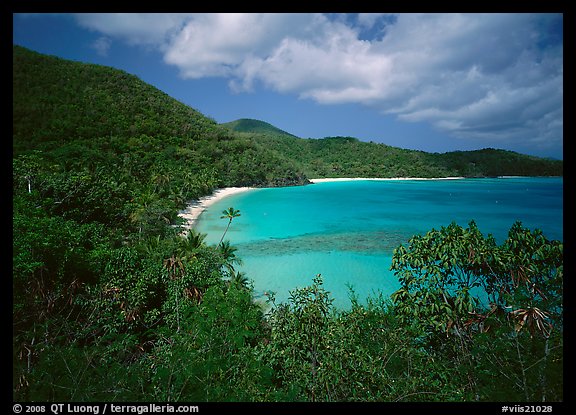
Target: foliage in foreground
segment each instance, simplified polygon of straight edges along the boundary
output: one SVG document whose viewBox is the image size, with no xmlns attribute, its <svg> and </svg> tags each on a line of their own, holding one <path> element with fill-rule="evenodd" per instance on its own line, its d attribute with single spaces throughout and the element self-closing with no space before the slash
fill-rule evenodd
<svg viewBox="0 0 576 415">
<path fill-rule="evenodd" d="M 144 242 L 138 249 L 125 247 L 97 253 L 106 257 L 101 279 L 72 291 L 66 285 L 51 305 L 37 301 L 36 308 L 15 307 L 15 321 L 27 326 L 16 326 L 14 364 L 14 400 L 59 400 L 258 401 L 563 401 L 562 245 L 515 223 L 502 246 L 483 236 L 473 222 L 465 229 L 454 224 L 415 237 L 395 251 L 392 268 L 400 279 L 401 289 L 392 296 L 392 301 L 377 297 L 360 302 L 351 291 L 351 308 L 336 310 L 319 274 L 311 286 L 293 291 L 287 304 L 276 304 L 272 295 L 267 313 L 255 300 L 251 289 L 234 276 L 217 247 L 206 247 L 200 235 Z M 486 296 L 472 294 L 479 289 L 485 290 Z"/>
<path fill-rule="evenodd" d="M 507 399 L 533 401 L 562 400 L 563 310 L 563 244 L 557 241 L 548 241 L 540 230 L 530 231 L 517 222 L 510 228 L 508 239 L 498 246 L 492 236 L 484 237 L 472 220 L 466 230 L 454 223 L 439 230 L 434 229 L 423 236 L 414 236 L 407 247 L 401 246 L 395 250 L 392 266 L 402 286 L 392 297 L 395 305 L 395 312 L 400 321 L 414 330 L 421 345 L 433 355 L 438 354 L 452 358 L 455 364 L 466 377 L 466 388 L 478 398 L 497 400 Z"/>
</svg>

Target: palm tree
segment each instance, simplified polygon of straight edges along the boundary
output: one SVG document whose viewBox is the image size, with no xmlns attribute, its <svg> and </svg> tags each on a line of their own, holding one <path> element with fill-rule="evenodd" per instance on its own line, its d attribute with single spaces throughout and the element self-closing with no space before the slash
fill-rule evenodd
<svg viewBox="0 0 576 415">
<path fill-rule="evenodd" d="M 151 207 L 157 199 L 156 195 L 149 190 L 147 190 L 138 196 L 132 199 L 133 204 L 132 207 L 133 209 L 129 216 L 130 220 L 138 226 L 138 232 L 140 236 L 143 231 L 144 225 L 146 225 L 150 222 L 151 212 Z"/>
<path fill-rule="evenodd" d="M 160 190 L 170 182 L 171 178 L 169 174 L 165 173 L 157 172 L 152 175 L 151 180 L 151 181 L 154 185 L 153 193 L 159 193 L 159 188 Z"/>
<path fill-rule="evenodd" d="M 194 257 L 197 250 L 205 246 L 204 240 L 207 235 L 199 232 L 194 229 L 190 229 L 190 230 L 186 236 L 181 236 L 179 241 L 178 248 L 178 253 L 181 257 L 186 259 L 190 259 Z"/>
<path fill-rule="evenodd" d="M 237 288 L 242 289 L 249 289 L 250 285 L 250 280 L 246 277 L 245 273 L 239 271 L 232 273 L 232 274 L 228 284 L 233 285 Z"/>
<path fill-rule="evenodd" d="M 242 265 L 242 260 L 238 257 L 236 255 L 237 248 L 231 245 L 229 241 L 226 241 L 221 243 L 218 247 L 220 253 L 224 262 L 224 266 L 228 269 L 230 274 L 235 273 L 234 264 Z"/>
<path fill-rule="evenodd" d="M 233 219 L 237 217 L 241 216 L 240 211 L 236 210 L 232 207 L 228 208 L 228 209 L 223 211 L 222 214 L 221 219 L 227 218 L 230 220 L 229 221 L 225 230 L 218 245 L 222 244 L 222 242 L 226 234 Z"/>
<path fill-rule="evenodd" d="M 185 237 L 182 238 L 182 244 L 187 247 L 188 250 L 192 250 L 200 248 L 204 245 L 204 241 L 207 235 L 196 230 L 192 228 Z"/>
</svg>

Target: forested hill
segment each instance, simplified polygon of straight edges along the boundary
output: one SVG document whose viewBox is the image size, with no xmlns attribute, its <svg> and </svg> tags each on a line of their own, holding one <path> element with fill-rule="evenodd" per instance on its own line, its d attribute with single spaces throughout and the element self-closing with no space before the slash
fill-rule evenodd
<svg viewBox="0 0 576 415">
<path fill-rule="evenodd" d="M 391 177 L 401 176 L 424 177 L 453 176 L 539 175 L 562 175 L 562 161 L 547 160 L 507 151 L 489 149 L 477 151 L 434 154 L 363 142 L 353 138 L 300 139 L 265 122 L 256 120 L 241 120 L 221 125 L 126 72 L 104 66 L 75 62 L 40 54 L 14 45 L 13 54 L 13 146 L 16 156 L 34 151 L 36 156 L 66 168 L 106 167 L 118 171 L 120 177 L 123 170 L 133 178 L 146 183 L 159 174 L 169 175 L 171 183 L 180 189 L 194 187 L 195 191 L 182 193 L 187 198 L 214 186 L 246 185 L 267 186 L 305 183 L 307 177 L 350 176 Z M 197 180 L 194 185 L 181 183 L 191 175 L 204 175 L 205 185 Z"/>
<path fill-rule="evenodd" d="M 183 189 L 182 197 L 196 197 L 214 186 L 301 184 L 306 182 L 289 159 L 267 149 L 251 138 L 238 135 L 219 125 L 214 121 L 126 72 L 107 67 L 70 61 L 33 52 L 15 45 L 13 53 L 13 148 L 16 156 L 34 151 L 35 156 L 68 169 L 101 167 L 116 171 L 116 177 L 155 186 L 149 182 L 159 175 L 170 175 L 170 190 Z"/>
<path fill-rule="evenodd" d="M 250 119 L 246 119 L 245 118 L 221 124 L 224 127 L 237 132 L 259 133 L 279 135 L 284 135 L 292 137 L 299 138 L 298 137 L 285 131 L 278 128 L 266 122 L 260 120 Z"/>
<path fill-rule="evenodd" d="M 476 177 L 515 176 L 563 176 L 563 161 L 540 158 L 506 150 L 489 148 L 471 151 L 456 151 L 444 153 L 431 153 L 414 150 L 409 150 L 372 142 L 364 142 L 352 137 L 328 137 L 321 139 L 291 139 L 285 136 L 276 136 L 264 134 L 254 134 L 255 141 L 295 161 L 307 177 L 319 178 L 324 177 L 443 177 L 453 176 Z"/>
<path fill-rule="evenodd" d="M 76 142 L 102 140 L 114 141 L 127 138 L 140 137 L 144 140 L 156 138 L 183 137 L 195 139 L 216 134 L 216 123 L 193 109 L 178 102 L 159 90 L 141 81 L 135 76 L 119 70 L 104 66 L 74 62 L 39 54 L 20 47 L 13 47 L 13 85 L 14 97 L 13 104 L 14 144 L 17 151 L 35 148 L 50 150 Z"/>
<path fill-rule="evenodd" d="M 320 139 L 301 139 L 266 122 L 252 119 L 241 119 L 220 125 L 232 130 L 250 135 L 257 141 L 291 159 L 300 166 L 308 177 L 439 177 L 454 176 L 475 177 L 516 175 L 521 176 L 563 176 L 563 162 L 526 155 L 511 151 L 489 148 L 471 151 L 456 151 L 444 153 L 429 153 L 421 151 L 403 149 L 383 144 L 363 142 L 353 137 L 328 137 Z"/>
</svg>

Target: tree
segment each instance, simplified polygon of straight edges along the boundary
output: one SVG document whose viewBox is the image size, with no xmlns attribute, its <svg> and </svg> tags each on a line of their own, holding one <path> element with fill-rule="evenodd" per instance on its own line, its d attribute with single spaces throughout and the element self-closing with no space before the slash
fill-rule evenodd
<svg viewBox="0 0 576 415">
<path fill-rule="evenodd" d="M 41 151 L 36 150 L 31 154 L 24 154 L 13 159 L 13 169 L 14 183 L 17 180 L 25 180 L 28 193 L 32 193 L 32 184 L 36 177 L 39 175 L 41 163 Z"/>
<path fill-rule="evenodd" d="M 193 256 L 194 251 L 206 246 L 204 241 L 207 235 L 199 232 L 194 229 L 190 229 L 188 233 L 184 236 L 180 237 L 179 241 L 180 255 L 183 257 L 189 257 Z"/>
<path fill-rule="evenodd" d="M 319 396 L 325 387 L 322 375 L 324 359 L 326 355 L 330 321 L 334 310 L 332 306 L 333 300 L 324 288 L 322 276 L 318 274 L 313 279 L 313 283 L 310 287 L 298 288 L 290 292 L 290 304 L 282 304 L 278 306 L 273 302 L 274 307 L 269 322 L 271 326 L 270 340 L 266 347 L 266 360 L 274 367 L 276 380 L 279 384 L 288 385 L 302 393 L 302 398 L 313 401 L 322 400 Z"/>
<path fill-rule="evenodd" d="M 483 285 L 486 287 L 487 280 L 478 273 L 478 264 L 495 249 L 495 240 L 491 237 L 484 239 L 473 220 L 465 230 L 454 222 L 447 227 L 443 227 L 439 230 L 434 229 L 422 236 L 418 235 L 410 239 L 408 249 L 403 246 L 398 247 L 394 252 L 391 268 L 399 278 L 402 287 L 391 296 L 400 314 L 406 321 L 416 318 L 431 331 L 456 331 L 458 335 L 463 333 L 463 324 L 469 313 L 474 311 L 480 306 L 479 297 L 472 295 L 472 291 Z"/>
<path fill-rule="evenodd" d="M 229 241 L 222 241 L 218 247 L 218 250 L 221 255 L 224 262 L 224 265 L 228 271 L 230 275 L 233 275 L 235 271 L 234 264 L 242 265 L 242 260 L 236 254 L 237 248 L 231 245 Z"/>
<path fill-rule="evenodd" d="M 237 272 L 233 271 L 232 270 L 231 275 L 229 282 L 229 285 L 234 286 L 237 288 L 242 289 L 250 289 L 250 280 L 246 277 L 245 273 L 238 271 Z"/>
<path fill-rule="evenodd" d="M 226 210 L 225 209 L 222 213 L 221 219 L 225 218 L 229 219 L 227 226 L 224 232 L 218 245 L 222 244 L 224 238 L 234 218 L 241 216 L 240 211 L 236 210 L 232 207 L 231 207 Z"/>
<path fill-rule="evenodd" d="M 510 230 L 508 238 L 502 245 L 497 245 L 492 235 L 484 238 L 473 221 L 469 226 L 466 230 L 454 223 L 439 230 L 434 229 L 423 236 L 417 235 L 410 239 L 408 247 L 401 246 L 394 251 L 391 268 L 399 278 L 401 288 L 392 295 L 396 313 L 403 323 L 415 329 L 423 344 L 432 353 L 448 353 L 468 376 L 468 391 L 474 391 L 479 399 L 482 391 L 487 394 L 502 393 L 493 388 L 497 375 L 508 388 L 508 397 L 516 395 L 515 399 L 539 400 L 558 392 L 557 386 L 550 386 L 561 373 L 557 360 L 551 359 L 551 351 L 557 353 L 562 347 L 562 319 L 563 243 L 547 240 L 539 230 L 529 231 L 516 222 Z M 482 380 L 486 373 L 491 375 L 490 382 Z"/>
</svg>

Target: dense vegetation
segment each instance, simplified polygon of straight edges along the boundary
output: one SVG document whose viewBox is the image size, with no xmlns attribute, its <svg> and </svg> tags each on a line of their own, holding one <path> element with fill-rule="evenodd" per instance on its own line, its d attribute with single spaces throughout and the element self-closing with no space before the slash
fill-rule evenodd
<svg viewBox="0 0 576 415">
<path fill-rule="evenodd" d="M 13 47 L 13 399 L 25 401 L 323 401 L 563 401 L 563 244 L 515 223 L 502 246 L 481 234 L 473 223 L 465 229 L 453 224 L 415 237 L 395 251 L 392 266 L 403 286 L 392 298 L 355 299 L 350 310 L 335 310 L 319 276 L 310 287 L 294 291 L 288 304 L 276 304 L 270 296 L 270 310 L 255 302 L 247 277 L 237 272 L 238 257 L 224 233 L 241 212 L 224 211 L 222 243 L 210 247 L 196 231 L 181 236 L 177 212 L 190 200 L 209 193 L 217 187 L 246 184 L 263 186 L 306 183 L 306 177 L 330 175 L 461 175 L 465 167 L 473 175 L 518 173 L 489 171 L 508 156 L 513 166 L 524 164 L 531 174 L 561 174 L 562 164 L 494 150 L 434 155 L 342 138 L 307 140 L 264 133 L 232 132 L 127 73 L 104 67 L 71 62 Z M 482 288 L 491 301 L 479 303 L 470 292 Z"/>
<path fill-rule="evenodd" d="M 291 137 L 294 138 L 299 138 L 270 124 L 263 121 L 252 119 L 240 119 L 237 120 L 221 124 L 224 127 L 232 131 L 241 132 L 255 133 L 259 133 L 273 135 L 278 136 L 278 135 Z"/>
<path fill-rule="evenodd" d="M 519 176 L 562 176 L 563 161 L 545 159 L 524 155 L 511 151 L 491 149 L 449 152 L 443 154 L 403 149 L 382 144 L 362 142 L 352 137 L 329 137 L 322 139 L 296 139 L 284 136 L 259 134 L 255 136 L 257 142 L 264 144 L 280 153 L 296 160 L 301 171 L 309 178 L 336 177 L 422 177 L 426 178 L 455 176 L 472 177 Z"/>
<path fill-rule="evenodd" d="M 221 125 L 231 130 L 243 133 L 242 136 L 251 138 L 286 157 L 290 158 L 306 176 L 311 178 L 332 177 L 443 177 L 452 176 L 475 177 L 487 177 L 515 175 L 522 176 L 561 176 L 563 167 L 562 161 L 533 157 L 506 150 L 488 149 L 472 151 L 457 151 L 439 154 L 398 148 L 382 144 L 362 142 L 352 137 L 329 137 L 322 139 L 300 139 L 267 123 L 257 120 L 242 119 Z"/>
</svg>

